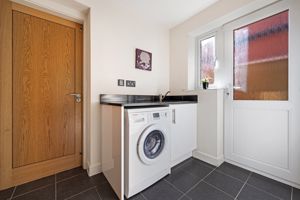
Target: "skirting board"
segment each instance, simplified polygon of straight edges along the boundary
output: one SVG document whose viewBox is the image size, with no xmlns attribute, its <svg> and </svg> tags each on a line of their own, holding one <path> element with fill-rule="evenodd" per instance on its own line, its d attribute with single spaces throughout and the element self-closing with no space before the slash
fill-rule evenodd
<svg viewBox="0 0 300 200">
<path fill-rule="evenodd" d="M 89 163 L 87 163 L 87 172 L 89 176 L 91 176 L 101 173 L 102 171 L 101 163 L 97 163 L 92 165 Z"/>
<path fill-rule="evenodd" d="M 205 153 L 195 150 L 193 153 L 193 157 L 208 163 L 210 164 L 218 167 L 219 166 L 224 162 L 224 157 L 223 155 L 219 157 L 215 157 Z"/>
</svg>

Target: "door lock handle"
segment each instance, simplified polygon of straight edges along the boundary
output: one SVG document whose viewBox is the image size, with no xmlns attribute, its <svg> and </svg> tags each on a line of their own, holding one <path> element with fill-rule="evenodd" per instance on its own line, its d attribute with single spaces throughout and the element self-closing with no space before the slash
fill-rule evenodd
<svg viewBox="0 0 300 200">
<path fill-rule="evenodd" d="M 81 94 L 77 93 L 71 93 L 68 95 L 74 96 L 76 102 L 79 103 L 81 102 Z"/>
<path fill-rule="evenodd" d="M 176 112 L 174 108 L 172 111 L 173 116 L 172 117 L 172 123 L 175 124 L 176 124 Z"/>
</svg>

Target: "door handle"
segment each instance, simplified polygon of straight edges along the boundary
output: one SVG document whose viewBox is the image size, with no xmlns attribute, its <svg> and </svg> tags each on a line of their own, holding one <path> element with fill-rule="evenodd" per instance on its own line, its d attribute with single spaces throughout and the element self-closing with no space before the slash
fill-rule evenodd
<svg viewBox="0 0 300 200">
<path fill-rule="evenodd" d="M 172 111 L 172 116 L 173 114 L 172 119 L 172 123 L 175 124 L 176 124 L 176 113 L 174 108 Z"/>
<path fill-rule="evenodd" d="M 77 93 L 71 93 L 68 95 L 74 96 L 76 102 L 79 103 L 81 102 L 81 94 Z"/>
<path fill-rule="evenodd" d="M 231 92 L 231 87 L 227 87 L 229 88 L 226 88 L 226 95 L 229 96 Z M 242 88 L 239 86 L 233 86 L 232 89 L 234 90 L 238 90 Z"/>
<path fill-rule="evenodd" d="M 236 88 L 231 84 L 228 84 L 226 88 L 225 89 L 225 94 L 228 96 L 230 96 L 231 92 Z"/>
<path fill-rule="evenodd" d="M 225 89 L 225 93 L 228 97 L 230 94 L 230 89 L 228 88 Z"/>
</svg>

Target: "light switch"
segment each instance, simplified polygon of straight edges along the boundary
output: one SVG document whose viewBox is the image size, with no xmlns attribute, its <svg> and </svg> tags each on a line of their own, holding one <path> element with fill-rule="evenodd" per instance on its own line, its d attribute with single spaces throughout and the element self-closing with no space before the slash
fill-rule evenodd
<svg viewBox="0 0 300 200">
<path fill-rule="evenodd" d="M 124 79 L 118 79 L 118 86 L 124 86 Z"/>
</svg>

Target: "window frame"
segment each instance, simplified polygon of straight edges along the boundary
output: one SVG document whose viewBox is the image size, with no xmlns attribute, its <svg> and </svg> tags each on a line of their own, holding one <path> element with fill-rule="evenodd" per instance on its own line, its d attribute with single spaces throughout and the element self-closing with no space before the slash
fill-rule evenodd
<svg viewBox="0 0 300 200">
<path fill-rule="evenodd" d="M 204 40 L 214 37 L 215 39 L 215 63 L 214 70 L 216 69 L 216 65 L 218 58 L 218 51 L 217 46 L 218 36 L 218 30 L 216 29 L 212 30 L 214 31 L 210 31 L 197 37 L 196 38 L 196 57 L 195 55 L 196 61 L 196 70 L 195 81 L 196 79 L 195 88 L 198 89 L 202 89 L 201 78 L 201 42 Z M 215 71 L 214 73 L 214 83 L 212 84 L 210 84 L 210 88 L 215 86 L 216 80 Z"/>
</svg>

